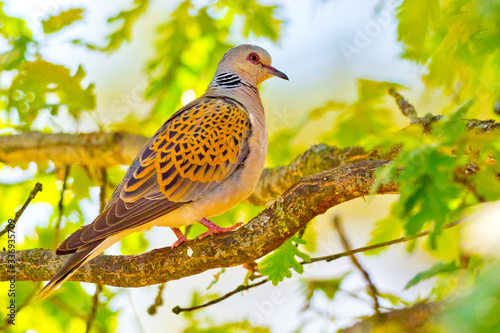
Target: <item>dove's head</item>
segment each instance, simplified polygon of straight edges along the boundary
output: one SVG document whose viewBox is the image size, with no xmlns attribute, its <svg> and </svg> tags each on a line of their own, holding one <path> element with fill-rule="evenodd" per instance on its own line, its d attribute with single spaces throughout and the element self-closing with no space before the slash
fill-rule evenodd
<svg viewBox="0 0 500 333">
<path fill-rule="evenodd" d="M 237 74 L 242 80 L 256 87 L 257 86 L 264 81 L 274 76 L 287 80 L 288 79 L 287 75 L 271 66 L 271 57 L 267 51 L 260 47 L 248 44 L 242 44 L 231 49 L 225 53 L 218 65 L 216 76 L 227 73 Z"/>
</svg>

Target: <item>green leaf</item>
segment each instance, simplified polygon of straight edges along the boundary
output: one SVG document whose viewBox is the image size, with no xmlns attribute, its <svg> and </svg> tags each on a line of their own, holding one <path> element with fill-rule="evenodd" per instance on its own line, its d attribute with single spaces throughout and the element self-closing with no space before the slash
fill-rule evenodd
<svg viewBox="0 0 500 333">
<path fill-rule="evenodd" d="M 147 9 L 149 4 L 149 0 L 134 0 L 134 5 L 135 5 L 132 9 L 119 12 L 116 16 L 109 18 L 108 21 L 110 23 L 121 21 L 121 25 L 117 29 L 107 36 L 108 42 L 106 46 L 97 49 L 101 51 L 105 51 L 110 53 L 118 50 L 124 42 L 130 42 L 132 34 L 132 30 L 133 26 L 139 18 Z"/>
<path fill-rule="evenodd" d="M 285 278 L 290 278 L 292 275 L 290 268 L 293 268 L 297 273 L 302 274 L 303 272 L 303 266 L 297 261 L 296 256 L 307 262 L 310 261 L 309 255 L 300 251 L 294 243 L 299 244 L 304 244 L 305 241 L 294 236 L 277 249 L 273 251 L 270 255 L 266 256 L 263 260 L 259 262 L 259 269 L 262 275 L 267 276 L 275 286 Z"/>
<path fill-rule="evenodd" d="M 29 39 L 32 37 L 32 32 L 28 29 L 25 21 L 21 19 L 6 15 L 3 10 L 3 2 L 0 2 L 0 34 L 4 36 L 8 41 L 16 40 L 22 37 Z"/>
<path fill-rule="evenodd" d="M 450 273 L 455 272 L 461 268 L 457 265 L 455 261 L 448 263 L 442 261 L 435 264 L 427 270 L 420 272 L 407 283 L 404 288 L 406 290 L 424 280 L 429 279 L 438 275 Z"/>
<path fill-rule="evenodd" d="M 404 222 L 406 233 L 412 236 L 421 230 L 427 222 L 434 222 L 434 228 L 430 238 L 432 248 L 436 247 L 436 237 L 440 234 L 442 225 L 457 214 L 454 208 L 454 202 L 463 198 L 468 194 L 463 185 L 454 182 L 454 171 L 457 167 L 457 158 L 441 152 L 442 148 L 437 145 L 430 145 L 412 150 L 403 152 L 397 157 L 397 162 L 404 166 L 396 178 L 400 187 L 400 197 L 393 210 L 395 215 Z"/>
<path fill-rule="evenodd" d="M 463 333 L 474 332 L 500 332 L 500 279 L 497 278 L 500 274 L 500 266 L 495 262 L 488 267 L 475 279 L 473 288 L 464 296 L 460 298 L 454 297 L 451 304 L 439 318 L 443 326 L 444 331 L 449 332 Z"/>
<path fill-rule="evenodd" d="M 404 56 L 420 63 L 425 63 L 428 57 L 429 48 L 428 35 L 431 29 L 431 24 L 435 19 L 438 14 L 439 8 L 439 2 L 434 1 L 404 0 L 398 10 L 397 17 L 399 21 L 398 30 L 399 40 L 404 42 L 406 47 Z"/>
<path fill-rule="evenodd" d="M 51 16 L 47 19 L 42 21 L 43 30 L 45 34 L 50 34 L 58 31 L 65 27 L 69 26 L 76 21 L 83 19 L 82 13 L 83 15 L 84 10 L 80 8 L 73 8 L 66 11 L 60 12 L 59 15 Z"/>
<path fill-rule="evenodd" d="M 28 29 L 25 21 L 24 20 L 6 15 L 3 10 L 3 3 L 0 1 L 0 35 L 4 37 L 6 42 L 13 48 L 1 54 L 0 55 L 0 73 L 5 70 L 12 70 L 17 68 L 26 58 L 26 54 L 28 49 L 28 45 L 33 43 L 32 36 L 32 32 Z"/>
<path fill-rule="evenodd" d="M 44 108 L 51 109 L 54 111 L 53 105 L 65 105 L 70 113 L 76 118 L 81 111 L 95 109 L 95 105 L 94 85 L 91 84 L 84 88 L 80 85 L 85 75 L 84 69 L 80 66 L 74 76 L 71 76 L 69 69 L 63 66 L 54 64 L 43 60 L 35 60 L 37 61 L 23 63 L 19 68 L 19 73 L 14 79 L 10 88 L 11 94 L 9 101 L 9 107 L 17 108 L 21 120 L 27 124 L 31 124 L 38 115 L 39 111 Z"/>
<path fill-rule="evenodd" d="M 25 59 L 25 55 L 28 48 L 28 44 L 32 41 L 25 37 L 21 37 L 13 42 L 13 48 L 5 53 L 0 54 L 0 72 L 5 70 L 9 71 L 14 69 L 20 66 Z"/>
<path fill-rule="evenodd" d="M 397 17 L 399 21 L 398 30 L 398 39 L 402 42 L 404 50 L 403 57 L 417 62 L 427 67 L 428 73 L 424 77 L 424 81 L 429 88 L 442 87 L 445 94 L 451 95 L 455 100 L 462 101 L 472 97 L 477 98 L 476 112 L 491 107 L 500 94 L 500 87 L 497 79 L 500 74 L 498 45 L 500 45 L 500 29 L 498 25 L 500 21 L 500 13 L 498 1 L 480 0 L 429 1 L 411 0 L 404 0 L 398 11 Z"/>
<path fill-rule="evenodd" d="M 190 326 L 187 327 L 181 332 L 186 333 L 231 333 L 235 332 L 240 333 L 271 333 L 270 329 L 260 326 L 252 326 L 248 319 L 240 322 L 235 322 L 225 323 L 220 325 L 210 324 L 203 328 L 197 327 L 197 323 L 191 322 Z"/>
</svg>

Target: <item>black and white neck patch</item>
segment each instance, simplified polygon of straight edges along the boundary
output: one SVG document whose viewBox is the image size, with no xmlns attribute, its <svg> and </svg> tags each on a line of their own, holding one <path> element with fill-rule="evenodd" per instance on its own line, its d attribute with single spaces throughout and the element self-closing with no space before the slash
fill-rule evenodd
<svg viewBox="0 0 500 333">
<path fill-rule="evenodd" d="M 244 84 L 236 73 L 223 73 L 216 76 L 216 82 L 217 86 L 223 87 L 226 88 L 235 88 L 244 85 Z"/>
</svg>

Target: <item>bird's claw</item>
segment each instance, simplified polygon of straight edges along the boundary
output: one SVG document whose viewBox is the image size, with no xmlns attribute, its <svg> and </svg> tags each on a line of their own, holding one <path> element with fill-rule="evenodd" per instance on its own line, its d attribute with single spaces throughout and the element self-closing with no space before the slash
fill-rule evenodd
<svg viewBox="0 0 500 333">
<path fill-rule="evenodd" d="M 174 248 L 185 242 L 187 242 L 191 240 L 185 237 L 180 239 L 179 239 L 172 244 L 171 247 L 172 248 Z"/>
<path fill-rule="evenodd" d="M 203 218 L 197 221 L 209 229 L 208 231 L 202 234 L 195 238 L 195 240 L 200 240 L 208 236 L 216 234 L 220 234 L 232 231 L 245 224 L 241 222 L 234 225 L 230 227 L 224 228 L 220 227 L 213 223 L 207 218 Z M 185 242 L 192 241 L 186 237 L 179 228 L 171 228 L 177 237 L 177 241 L 174 242 L 171 247 L 174 248 Z"/>
<path fill-rule="evenodd" d="M 171 228 L 172 230 L 175 234 L 178 239 L 173 243 L 171 247 L 174 248 L 185 242 L 189 241 L 189 240 L 182 232 L 179 228 Z"/>
<path fill-rule="evenodd" d="M 216 226 L 216 225 L 208 227 L 208 231 L 200 235 L 196 238 L 196 240 L 200 240 L 208 236 L 215 234 L 220 234 L 233 231 L 243 225 L 245 223 L 240 222 L 230 227 L 224 228 L 223 228 Z"/>
</svg>

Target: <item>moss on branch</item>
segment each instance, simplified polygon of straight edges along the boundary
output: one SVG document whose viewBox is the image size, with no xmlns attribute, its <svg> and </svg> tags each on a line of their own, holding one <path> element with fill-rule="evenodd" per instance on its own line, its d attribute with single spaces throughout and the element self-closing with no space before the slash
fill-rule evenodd
<svg viewBox="0 0 500 333">
<path fill-rule="evenodd" d="M 258 259 L 277 248 L 314 218 L 332 207 L 353 199 L 369 195 L 374 182 L 374 171 L 388 161 L 365 160 L 345 165 L 304 177 L 292 186 L 270 206 L 244 226 L 230 233 L 208 237 L 201 240 L 184 243 L 173 249 L 169 247 L 154 250 L 140 255 L 120 256 L 101 255 L 82 267 L 72 276 L 71 280 L 96 283 L 122 287 L 138 287 L 166 282 L 197 274 L 214 268 L 235 266 Z M 50 250 L 33 249 L 16 252 L 16 273 L 18 281 L 40 281 L 50 279 L 66 260 L 66 256 L 57 256 Z M 7 252 L 0 252 L 0 281 L 9 280 L 6 257 Z M 388 194 L 397 193 L 397 187 L 393 182 L 381 186 L 378 190 L 377 194 Z"/>
</svg>

